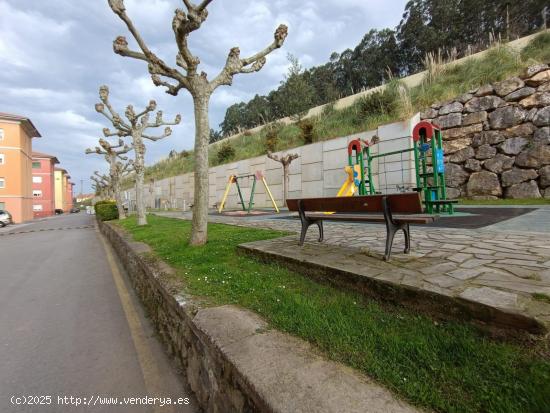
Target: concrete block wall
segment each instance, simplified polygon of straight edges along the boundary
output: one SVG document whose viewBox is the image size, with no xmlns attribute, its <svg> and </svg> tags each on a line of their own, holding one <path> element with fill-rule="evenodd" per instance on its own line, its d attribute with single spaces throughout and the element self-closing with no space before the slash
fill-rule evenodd
<svg viewBox="0 0 550 413">
<path fill-rule="evenodd" d="M 391 151 L 410 147 L 412 129 L 419 120 L 419 115 L 415 115 L 411 119 L 382 126 L 377 129 L 303 146 L 279 153 L 296 153 L 301 156 L 292 162 L 289 171 L 289 197 L 310 197 L 335 196 L 347 177 L 344 171 L 348 161 L 347 147 L 350 141 L 357 139 L 369 140 L 375 135 L 379 135 L 380 143 L 374 147 L 373 153 Z M 281 165 L 265 156 L 261 156 L 211 168 L 209 176 L 209 206 L 212 207 L 221 201 L 230 175 L 253 174 L 257 171 L 263 171 L 270 189 L 278 205 L 283 206 L 283 174 Z M 193 174 L 189 173 L 180 176 L 163 179 L 146 185 L 146 205 L 155 206 L 155 198 L 161 198 L 161 205 L 180 209 L 193 203 Z M 257 181 L 254 202 L 256 208 L 268 208 L 272 206 L 269 198 L 262 183 Z M 236 187 L 232 185 L 225 208 L 232 209 L 240 208 Z M 243 198 L 248 202 L 252 185 L 252 179 L 242 179 L 240 182 Z M 402 174 L 387 174 L 389 184 L 393 188 L 402 183 Z M 134 190 L 128 190 L 127 199 L 135 199 Z M 412 156 L 404 160 L 408 165 L 412 165 Z M 397 167 L 391 163 L 387 163 L 386 168 Z M 407 177 L 407 183 L 413 177 Z M 399 156 L 398 163 L 402 162 Z"/>
</svg>

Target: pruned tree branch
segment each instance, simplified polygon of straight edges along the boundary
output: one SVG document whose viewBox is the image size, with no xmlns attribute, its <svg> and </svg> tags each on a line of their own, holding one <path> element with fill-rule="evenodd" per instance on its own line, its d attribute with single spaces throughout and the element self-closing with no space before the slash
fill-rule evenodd
<svg viewBox="0 0 550 413">
<path fill-rule="evenodd" d="M 240 49 L 237 47 L 232 48 L 229 53 L 225 66 L 217 77 L 209 84 L 212 91 L 222 85 L 231 85 L 235 74 L 242 73 L 251 73 L 256 72 L 262 69 L 266 62 L 266 56 L 273 51 L 279 48 L 283 45 L 288 33 L 288 27 L 285 25 L 280 25 L 275 32 L 273 42 L 267 47 L 261 51 L 247 58 L 240 59 Z"/>
<path fill-rule="evenodd" d="M 95 107 L 96 111 L 106 117 L 118 131 L 116 135 L 121 136 L 130 136 L 131 128 L 128 124 L 123 121 L 119 114 L 115 111 L 110 103 L 109 98 L 109 90 L 108 86 L 104 85 L 99 88 L 99 95 L 101 102 L 96 104 Z M 103 132 L 106 136 L 106 137 L 115 135 L 115 133 L 113 133 L 108 129 L 104 129 Z M 108 114 L 105 110 L 106 107 L 109 113 Z"/>
<path fill-rule="evenodd" d="M 157 86 L 165 87 L 168 94 L 177 95 L 182 88 L 189 90 L 192 94 L 197 92 L 197 87 L 206 86 L 210 94 L 219 86 L 232 84 L 233 76 L 239 73 L 253 73 L 262 69 L 266 62 L 266 56 L 282 46 L 288 34 L 288 26 L 280 25 L 275 32 L 273 42 L 260 52 L 245 58 L 240 58 L 240 51 L 238 47 L 232 48 L 228 56 L 225 66 L 214 80 L 208 83 L 206 72 L 197 73 L 201 58 L 194 55 L 189 48 L 188 39 L 189 35 L 200 28 L 208 16 L 207 7 L 213 0 L 204 0 L 197 5 L 188 0 L 183 0 L 186 10 L 176 9 L 173 17 L 172 26 L 178 50 L 175 62 L 184 72 L 169 66 L 150 49 L 126 12 L 123 0 L 108 0 L 109 6 L 124 22 L 141 51 L 130 50 L 128 42 L 124 36 L 118 36 L 113 43 L 113 49 L 116 54 L 147 62 L 152 81 Z M 176 84 L 166 81 L 162 77 L 175 80 Z"/>
<path fill-rule="evenodd" d="M 288 165 L 294 160 L 300 157 L 298 154 L 288 154 L 284 156 L 279 157 L 279 156 L 272 153 L 273 152 L 267 152 L 267 157 L 273 160 L 282 164 L 283 166 Z"/>
<path fill-rule="evenodd" d="M 143 137 L 152 141 L 157 141 L 161 139 L 165 138 L 171 135 L 172 133 L 172 131 L 170 127 L 166 127 L 163 134 L 159 136 L 152 136 L 144 134 L 142 135 Z"/>
<path fill-rule="evenodd" d="M 159 75 L 170 78 L 178 82 L 178 90 L 184 87 L 189 89 L 189 82 L 185 75 L 181 73 L 177 70 L 168 66 L 165 62 L 149 49 L 145 42 L 131 20 L 127 15 L 123 0 L 108 0 L 108 3 L 114 13 L 118 15 L 125 23 L 128 29 L 136 41 L 142 52 L 133 51 L 129 49 L 127 39 L 123 36 L 118 36 L 113 43 L 113 50 L 116 54 L 148 62 L 148 68 L 149 72 L 152 76 Z M 173 90 L 168 89 L 173 93 Z"/>
</svg>

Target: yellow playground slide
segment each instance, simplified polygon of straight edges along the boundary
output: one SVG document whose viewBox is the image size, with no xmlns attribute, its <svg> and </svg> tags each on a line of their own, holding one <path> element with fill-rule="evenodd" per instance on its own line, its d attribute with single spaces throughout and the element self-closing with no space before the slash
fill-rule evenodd
<svg viewBox="0 0 550 413">
<path fill-rule="evenodd" d="M 360 165 L 354 165 L 353 170 L 349 165 L 344 168 L 346 173 L 348 176 L 346 180 L 338 192 L 336 196 L 339 197 L 347 197 L 352 196 L 356 193 L 358 188 L 355 184 L 354 179 L 354 170 L 359 176 L 360 172 Z"/>
</svg>

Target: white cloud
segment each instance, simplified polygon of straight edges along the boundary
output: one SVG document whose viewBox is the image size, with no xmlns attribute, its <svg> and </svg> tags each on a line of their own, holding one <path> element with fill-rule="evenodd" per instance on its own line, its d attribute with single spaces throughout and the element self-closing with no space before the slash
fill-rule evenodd
<svg viewBox="0 0 550 413">
<path fill-rule="evenodd" d="M 86 117 L 71 110 L 65 110 L 67 111 L 53 112 L 45 112 L 39 116 L 42 119 L 47 119 L 49 122 L 56 123 L 67 129 L 86 130 L 91 130 L 100 132 L 104 126 L 100 123 L 95 121 L 88 120 Z"/>
<path fill-rule="evenodd" d="M 254 96 L 244 92 L 237 89 L 226 87 L 222 87 L 215 91 L 211 99 L 211 105 L 216 106 L 221 106 L 226 107 L 230 106 L 235 103 L 248 100 Z"/>
<path fill-rule="evenodd" d="M 146 159 L 151 162 L 166 155 L 170 149 L 192 149 L 194 140 L 194 128 L 192 98 L 184 89 L 176 98 L 152 84 L 144 62 L 118 56 L 112 52 L 112 41 L 118 35 L 126 36 L 133 48 L 135 44 L 123 22 L 111 12 L 106 1 L 42 0 L 0 0 L 0 59 L 3 65 L 0 71 L 0 110 L 30 116 L 44 138 L 34 140 L 35 149 L 56 155 L 70 172 L 75 182 L 87 178 L 94 169 L 104 169 L 102 157 L 84 156 L 85 147 L 93 146 L 107 123 L 94 109 L 100 84 L 108 84 L 111 89 L 111 101 L 122 115 L 128 103 L 142 109 L 150 99 L 155 99 L 168 120 L 179 112 L 185 121 L 175 128 L 172 137 L 150 145 Z M 227 107 L 234 103 L 252 98 L 257 93 L 264 94 L 277 87 L 288 69 L 287 52 L 297 56 L 305 67 L 325 63 L 332 52 L 355 46 L 366 32 L 372 28 L 393 27 L 399 22 L 406 0 L 302 0 L 216 0 L 209 5 L 209 18 L 200 30 L 191 34 L 189 41 L 191 49 L 202 60 L 200 70 L 205 70 L 212 79 L 223 66 L 230 48 L 239 45 L 243 56 L 253 54 L 267 46 L 272 40 L 274 31 L 281 22 L 289 26 L 289 35 L 283 48 L 269 55 L 266 66 L 259 73 L 235 76 L 233 86 L 219 88 L 212 97 L 210 119 L 213 128 L 222 121 Z M 181 0 L 125 0 L 127 11 L 151 48 L 173 66 L 177 52 L 171 25 L 174 9 L 182 6 Z"/>
</svg>

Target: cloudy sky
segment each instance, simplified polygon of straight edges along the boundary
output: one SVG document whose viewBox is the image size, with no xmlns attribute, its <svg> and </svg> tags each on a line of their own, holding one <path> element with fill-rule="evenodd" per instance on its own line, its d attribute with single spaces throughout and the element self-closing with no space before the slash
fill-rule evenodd
<svg viewBox="0 0 550 413">
<path fill-rule="evenodd" d="M 106 120 L 94 110 L 99 85 L 110 85 L 112 102 L 121 114 L 129 103 L 140 109 L 151 99 L 155 99 L 168 120 L 180 112 L 183 120 L 171 137 L 148 146 L 147 164 L 162 158 L 172 149 L 180 150 L 193 148 L 194 133 L 192 101 L 185 89 L 176 97 L 165 94 L 162 88 L 155 87 L 147 74 L 145 63 L 116 55 L 112 51 L 112 41 L 118 35 L 126 35 L 132 47 L 137 50 L 122 21 L 112 13 L 105 0 L 76 1 L 72 0 L 0 0 L 0 111 L 29 116 L 44 137 L 34 140 L 33 149 L 56 155 L 70 174 L 78 192 L 83 179 L 85 192 L 90 190 L 89 176 L 95 170 L 105 170 L 105 163 L 99 155 L 84 155 L 85 148 L 95 146 Z M 239 45 L 243 56 L 258 52 L 271 42 L 274 30 L 281 22 L 289 25 L 289 35 L 283 48 L 271 54 L 265 67 L 259 73 L 236 76 L 233 86 L 218 88 L 211 101 L 211 126 L 217 128 L 228 106 L 236 102 L 252 98 L 256 93 L 265 94 L 278 85 L 287 70 L 287 52 L 297 56 L 305 68 L 326 62 L 332 52 L 355 46 L 370 28 L 395 27 L 400 20 L 406 0 L 215 0 L 209 7 L 209 17 L 201 29 L 190 36 L 191 51 L 201 58 L 201 68 L 212 78 L 219 72 L 231 47 Z M 182 0 L 125 0 L 127 12 L 151 48 L 170 64 L 175 61 L 176 50 L 171 24 L 174 8 L 183 7 Z"/>
</svg>

